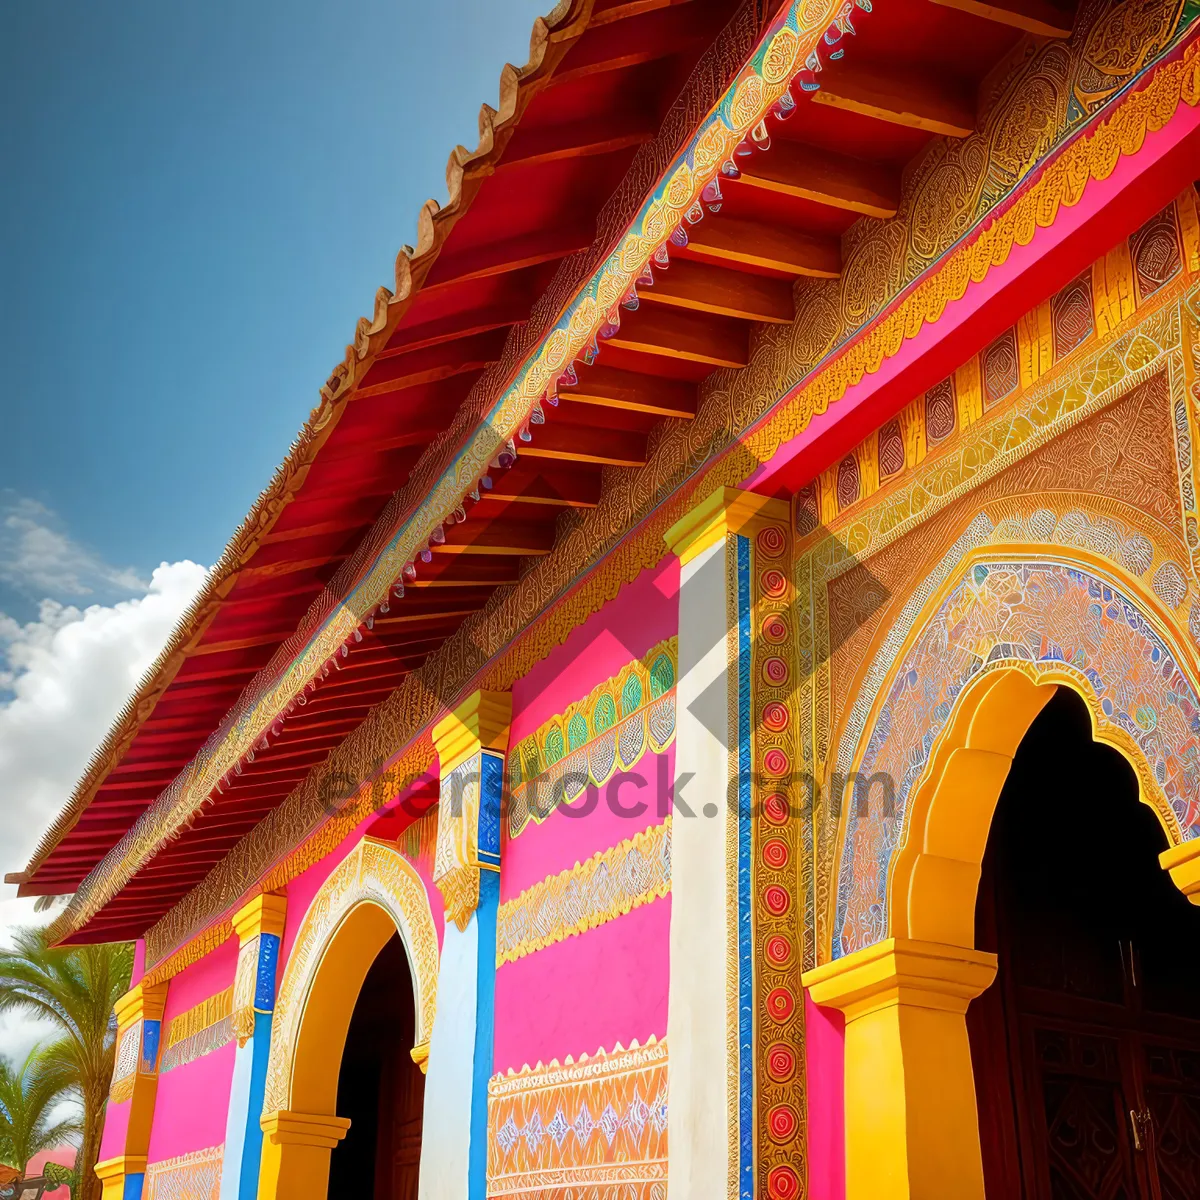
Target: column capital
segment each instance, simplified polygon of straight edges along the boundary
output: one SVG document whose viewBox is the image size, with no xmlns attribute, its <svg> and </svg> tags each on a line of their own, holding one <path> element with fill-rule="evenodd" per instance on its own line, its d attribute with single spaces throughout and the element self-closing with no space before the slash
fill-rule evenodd
<svg viewBox="0 0 1200 1200">
<path fill-rule="evenodd" d="M 102 1187 L 102 1200 L 124 1200 L 126 1181 L 130 1176 L 144 1175 L 148 1160 L 146 1156 L 124 1155 L 96 1163 L 93 1170 Z"/>
<path fill-rule="evenodd" d="M 786 501 L 728 487 L 716 489 L 670 528 L 663 537 L 667 545 L 685 564 L 729 534 L 744 534 L 751 536 L 766 523 L 790 523 L 790 508 Z"/>
<path fill-rule="evenodd" d="M 132 1174 L 144 1173 L 147 1169 L 148 1159 L 146 1155 L 123 1155 L 95 1163 L 94 1171 L 97 1177 L 102 1181 Z"/>
<path fill-rule="evenodd" d="M 332 1115 L 307 1114 L 285 1110 L 278 1110 L 262 1116 L 261 1126 L 266 1137 L 275 1145 L 289 1145 L 310 1146 L 331 1149 L 344 1138 L 351 1123 L 349 1119 Z"/>
<path fill-rule="evenodd" d="M 232 920 L 234 929 L 238 936 L 240 944 L 244 944 L 260 934 L 272 934 L 282 937 L 286 916 L 287 901 L 285 896 L 275 893 L 263 893 L 255 897 L 236 912 Z"/>
<path fill-rule="evenodd" d="M 140 983 L 116 1001 L 114 1009 L 118 1024 L 118 1031 L 122 1032 L 130 1027 L 140 1019 L 161 1020 L 165 1009 L 168 984 L 164 983 L 149 986 Z"/>
<path fill-rule="evenodd" d="M 512 707 L 511 692 L 503 692 L 479 690 L 470 696 L 433 727 L 432 736 L 443 777 L 482 748 L 496 751 L 502 754 L 507 751 Z"/>
<path fill-rule="evenodd" d="M 997 971 L 996 954 L 941 943 L 892 938 L 804 973 L 801 981 L 815 1003 L 844 1011 L 848 1022 L 895 1005 L 964 1014 L 970 1002 L 990 985 Z"/>
<path fill-rule="evenodd" d="M 1164 850 L 1159 856 L 1160 865 L 1168 871 L 1174 884 L 1193 904 L 1200 905 L 1200 839 L 1194 839 Z"/>
</svg>

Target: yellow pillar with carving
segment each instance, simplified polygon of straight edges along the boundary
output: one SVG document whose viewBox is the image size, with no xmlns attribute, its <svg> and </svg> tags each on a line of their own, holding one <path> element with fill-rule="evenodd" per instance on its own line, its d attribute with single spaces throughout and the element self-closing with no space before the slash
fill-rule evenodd
<svg viewBox="0 0 1200 1200">
<path fill-rule="evenodd" d="M 110 1105 L 129 1103 L 129 1111 L 121 1154 L 97 1163 L 95 1171 L 101 1181 L 104 1200 L 123 1200 L 126 1195 L 139 1196 L 144 1177 L 158 1080 L 158 1065 L 163 1018 L 167 994 L 167 983 L 149 986 L 139 983 L 116 1002 L 114 1009 L 117 1020 L 117 1046 L 116 1065 L 110 1091 Z"/>
<path fill-rule="evenodd" d="M 985 1200 L 975 1091 L 965 1014 L 969 1003 L 992 983 L 998 966 L 995 954 L 940 943 L 894 938 L 808 971 L 802 980 L 817 1004 L 840 1009 L 845 1015 L 845 1092 L 846 1198 L 854 1200 Z"/>
</svg>

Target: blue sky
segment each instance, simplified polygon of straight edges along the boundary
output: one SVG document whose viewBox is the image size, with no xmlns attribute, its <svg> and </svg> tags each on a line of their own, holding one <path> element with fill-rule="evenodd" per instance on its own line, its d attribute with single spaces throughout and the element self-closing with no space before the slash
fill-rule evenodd
<svg viewBox="0 0 1200 1200">
<path fill-rule="evenodd" d="M 391 284 L 395 251 L 415 237 L 416 211 L 427 196 L 443 199 L 445 161 L 456 142 L 475 146 L 480 102 L 495 103 L 503 62 L 526 62 L 531 24 L 549 1 L 257 0 L 253 3 L 60 0 L 0 6 L 0 247 L 0 348 L 5 366 L 0 443 L 0 557 L 0 608 L 22 622 L 33 618 L 56 576 L 14 568 L 14 545 L 34 527 L 44 547 L 59 540 L 87 559 L 90 584 L 71 595 L 70 572 L 60 599 L 113 600 L 145 583 L 160 560 L 212 563 L 283 455 L 380 283 Z"/>
<path fill-rule="evenodd" d="M 297 432 L 380 284 L 392 284 L 396 250 L 415 239 L 416 214 L 426 197 L 445 199 L 445 162 L 456 142 L 475 146 L 479 105 L 496 102 L 501 67 L 527 60 L 531 25 L 548 0 L 446 0 L 417 4 L 385 0 L 216 0 L 185 4 L 144 0 L 15 0 L 0 9 L 0 561 L 0 872 L 21 868 L 124 702 L 150 664 Z M 0 1015 L 0 1055 L 18 1058 L 46 1029 L 33 1020 Z M 0 887 L 0 940 L 33 917 L 31 903 Z"/>
</svg>

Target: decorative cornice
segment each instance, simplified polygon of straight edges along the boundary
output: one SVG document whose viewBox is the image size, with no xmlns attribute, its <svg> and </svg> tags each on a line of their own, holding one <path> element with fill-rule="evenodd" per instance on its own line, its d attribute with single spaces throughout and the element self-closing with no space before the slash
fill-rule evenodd
<svg viewBox="0 0 1200 1200">
<path fill-rule="evenodd" d="M 787 525 L 791 517 L 788 502 L 729 487 L 720 487 L 715 490 L 668 530 L 664 540 L 684 565 L 731 533 L 752 536 L 768 523 Z"/>
<path fill-rule="evenodd" d="M 964 1013 L 970 1002 L 990 985 L 997 971 L 997 955 L 968 948 L 923 941 L 891 938 L 803 973 L 802 982 L 816 1004 L 842 1010 L 851 1021 L 882 1008 L 896 1005 Z"/>
<path fill-rule="evenodd" d="M 146 1155 L 123 1155 L 99 1162 L 95 1164 L 94 1171 L 98 1179 L 102 1181 L 119 1178 L 134 1174 L 141 1174 L 146 1171 L 148 1160 Z"/>
<path fill-rule="evenodd" d="M 1193 904 L 1200 905 L 1200 837 L 1169 848 L 1160 854 L 1159 859 L 1162 868 L 1168 871 L 1173 882 Z"/>
<path fill-rule="evenodd" d="M 262 1116 L 260 1122 L 264 1135 L 275 1145 L 302 1145 L 330 1149 L 336 1146 L 345 1136 L 351 1123 L 349 1119 L 332 1115 L 306 1114 L 284 1110 L 279 1110 Z"/>
</svg>

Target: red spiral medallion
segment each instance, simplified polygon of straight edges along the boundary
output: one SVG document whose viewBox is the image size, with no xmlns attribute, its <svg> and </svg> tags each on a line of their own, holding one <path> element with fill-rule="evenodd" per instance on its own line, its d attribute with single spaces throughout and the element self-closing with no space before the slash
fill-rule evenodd
<svg viewBox="0 0 1200 1200">
<path fill-rule="evenodd" d="M 768 1172 L 767 1181 L 767 1189 L 770 1200 L 796 1200 L 800 1193 L 800 1186 L 797 1174 L 789 1165 L 777 1165 Z"/>
<path fill-rule="evenodd" d="M 777 987 L 770 992 L 766 999 L 767 1011 L 774 1020 L 781 1023 L 790 1019 L 795 1010 L 795 997 L 789 989 L 784 987 Z"/>
<path fill-rule="evenodd" d="M 770 914 L 777 917 L 784 915 L 789 911 L 791 904 L 791 897 L 785 888 L 775 883 L 765 888 L 762 894 L 764 904 Z"/>
<path fill-rule="evenodd" d="M 779 1104 L 770 1109 L 767 1116 L 767 1126 L 769 1135 L 774 1142 L 785 1143 L 795 1137 L 799 1129 L 799 1116 L 796 1110 L 787 1104 Z"/>
</svg>

